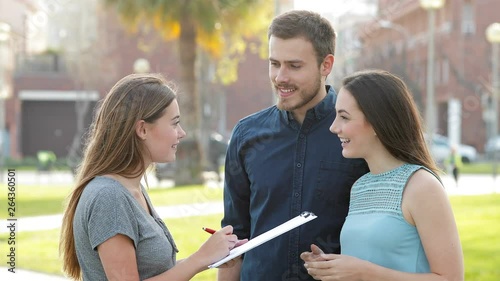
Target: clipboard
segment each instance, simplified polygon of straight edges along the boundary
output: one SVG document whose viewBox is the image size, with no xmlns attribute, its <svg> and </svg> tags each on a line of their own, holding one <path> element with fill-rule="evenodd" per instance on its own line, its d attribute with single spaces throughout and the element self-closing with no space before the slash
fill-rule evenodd
<svg viewBox="0 0 500 281">
<path fill-rule="evenodd" d="M 210 268 L 216 268 L 221 265 L 264 243 L 282 234 L 308 222 L 318 217 L 314 213 L 305 211 L 299 215 L 280 225 L 255 237 L 244 244 L 231 250 L 228 256 L 208 266 Z"/>
</svg>

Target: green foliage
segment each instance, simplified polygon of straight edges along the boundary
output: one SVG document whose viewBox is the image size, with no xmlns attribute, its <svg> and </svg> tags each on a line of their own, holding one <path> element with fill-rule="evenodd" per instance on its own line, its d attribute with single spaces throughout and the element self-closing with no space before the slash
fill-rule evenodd
<svg viewBox="0 0 500 281">
<path fill-rule="evenodd" d="M 236 53 L 231 53 L 229 48 L 237 42 L 244 42 L 244 39 L 251 38 L 255 40 L 257 35 L 263 34 L 272 15 L 272 8 L 273 2 L 268 0 L 238 0 L 232 1 L 224 0 L 202 1 L 156 0 L 105 0 L 106 6 L 114 8 L 132 32 L 140 26 L 143 28 L 153 26 L 165 40 L 178 39 L 178 55 L 180 59 L 180 86 L 187 95 L 180 107 L 190 113 L 185 115 L 184 128 L 189 131 L 201 128 L 200 94 L 198 89 L 196 73 L 196 56 L 201 57 L 197 50 L 202 50 L 215 60 L 226 58 L 222 65 L 222 69 L 217 72 L 217 81 L 227 84 L 236 81 L 237 73 L 236 67 L 238 63 L 228 63 L 226 59 L 238 60 L 240 55 Z M 190 153 L 191 161 L 181 166 L 176 176 L 177 182 L 199 183 L 202 169 L 202 161 L 207 154 L 199 138 L 193 137 L 199 145 Z"/>
<path fill-rule="evenodd" d="M 39 163 L 39 162 L 36 157 L 25 157 L 21 159 L 14 159 L 9 157 L 5 159 L 5 162 L 4 167 L 11 169 L 21 170 L 25 170 L 34 171 L 38 169 Z M 66 161 L 66 158 L 57 158 L 54 163 L 53 168 L 53 170 L 69 170 L 69 168 Z"/>
<path fill-rule="evenodd" d="M 46 49 L 39 54 L 44 55 L 58 55 L 62 52 L 61 51 L 60 49 L 52 48 L 48 48 Z"/>
<path fill-rule="evenodd" d="M 238 66 L 243 55 L 247 49 L 263 58 L 267 55 L 267 28 L 273 16 L 274 11 L 273 6 L 275 2 L 267 0 L 245 0 L 191 1 L 165 0 L 105 0 L 107 7 L 114 8 L 120 16 L 124 24 L 134 33 L 139 25 L 150 25 L 155 27 L 166 41 L 179 38 L 183 29 L 187 30 L 188 25 L 194 25 L 194 31 L 188 36 L 194 36 L 198 45 L 217 62 L 217 81 L 225 85 L 232 83 L 237 80 Z M 248 42 L 252 44 L 252 48 L 247 48 Z"/>
<path fill-rule="evenodd" d="M 9 157 L 5 159 L 5 167 L 13 168 L 26 167 L 31 167 L 35 170 L 37 165 L 38 165 L 38 159 L 37 161 L 36 157 L 25 157 L 22 159 L 14 159 Z"/>
</svg>

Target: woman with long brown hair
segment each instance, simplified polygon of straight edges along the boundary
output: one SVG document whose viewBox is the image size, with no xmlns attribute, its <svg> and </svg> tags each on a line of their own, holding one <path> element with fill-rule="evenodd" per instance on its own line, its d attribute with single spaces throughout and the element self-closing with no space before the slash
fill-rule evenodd
<svg viewBox="0 0 500 281">
<path fill-rule="evenodd" d="M 60 244 L 60 251 L 63 258 L 63 270 L 69 277 L 79 280 L 188 280 L 214 262 L 228 255 L 230 250 L 239 242 L 229 226 L 218 231 L 203 244 L 198 251 L 181 262 L 176 262 L 177 249 L 170 232 L 153 207 L 146 190 L 141 184 L 141 180 L 147 168 L 154 163 L 174 162 L 178 143 L 186 135 L 179 123 L 180 115 L 175 93 L 161 75 L 151 74 L 131 74 L 118 81 L 99 105 L 97 113 L 90 128 L 82 162 L 77 175 L 75 188 L 70 195 L 63 219 Z"/>
<path fill-rule="evenodd" d="M 316 245 L 311 245 L 311 252 L 301 253 L 309 274 L 318 280 L 349 280 L 464 281 L 463 256 L 459 237 L 451 206 L 438 174 L 438 170 L 430 154 L 425 141 L 419 113 L 409 90 L 402 80 L 389 72 L 378 70 L 361 71 L 345 78 L 337 99 L 336 107 L 337 115 L 330 129 L 340 138 L 343 156 L 347 158 L 364 158 L 371 170 L 355 182 L 352 188 L 348 215 L 341 231 L 341 255 L 323 253 Z"/>
</svg>

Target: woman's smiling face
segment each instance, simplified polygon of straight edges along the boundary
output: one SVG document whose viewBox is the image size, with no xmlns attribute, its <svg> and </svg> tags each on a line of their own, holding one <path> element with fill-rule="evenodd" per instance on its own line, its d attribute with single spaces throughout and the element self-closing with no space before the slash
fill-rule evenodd
<svg viewBox="0 0 500 281">
<path fill-rule="evenodd" d="M 357 102 L 350 92 L 343 88 L 341 88 L 336 101 L 336 117 L 329 130 L 340 138 L 343 149 L 342 153 L 345 158 L 366 158 L 374 144 L 378 140 L 372 126 L 367 121 Z"/>
<path fill-rule="evenodd" d="M 151 154 L 151 162 L 161 163 L 174 161 L 176 157 L 177 146 L 182 138 L 187 135 L 181 127 L 179 123 L 180 116 L 178 103 L 175 99 L 166 109 L 164 115 L 153 123 L 145 125 L 147 130 L 147 136 L 145 142 L 146 145 Z"/>
</svg>

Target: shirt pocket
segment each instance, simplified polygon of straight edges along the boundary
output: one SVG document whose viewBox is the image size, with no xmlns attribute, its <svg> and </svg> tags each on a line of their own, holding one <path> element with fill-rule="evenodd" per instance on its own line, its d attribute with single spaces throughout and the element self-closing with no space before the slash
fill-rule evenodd
<svg viewBox="0 0 500 281">
<path fill-rule="evenodd" d="M 330 205 L 349 205 L 350 191 L 352 186 L 356 179 L 355 166 L 351 164 L 322 160 L 319 167 L 316 185 L 315 196 L 318 200 L 326 203 Z"/>
</svg>

